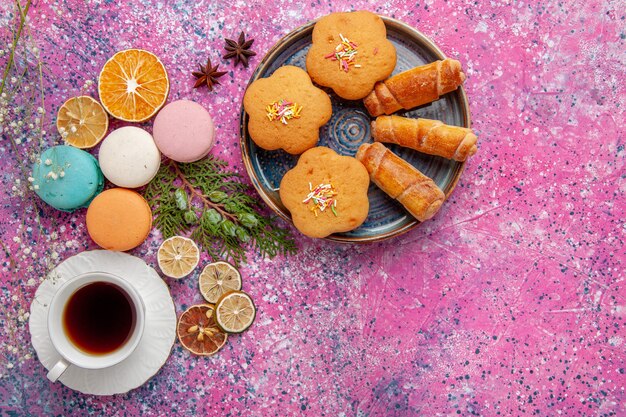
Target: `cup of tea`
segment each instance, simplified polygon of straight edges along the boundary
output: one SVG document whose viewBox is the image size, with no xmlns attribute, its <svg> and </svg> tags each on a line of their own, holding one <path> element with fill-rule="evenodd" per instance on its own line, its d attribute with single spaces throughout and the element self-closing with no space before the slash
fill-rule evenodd
<svg viewBox="0 0 626 417">
<path fill-rule="evenodd" d="M 89 272 L 70 279 L 59 288 L 51 300 L 48 316 L 48 330 L 51 342 L 61 357 L 46 375 L 54 383 L 70 365 L 86 369 L 101 369 L 116 365 L 124 360 L 135 350 L 143 335 L 145 320 L 145 307 L 141 296 L 131 284 L 119 276 L 104 272 Z"/>
</svg>

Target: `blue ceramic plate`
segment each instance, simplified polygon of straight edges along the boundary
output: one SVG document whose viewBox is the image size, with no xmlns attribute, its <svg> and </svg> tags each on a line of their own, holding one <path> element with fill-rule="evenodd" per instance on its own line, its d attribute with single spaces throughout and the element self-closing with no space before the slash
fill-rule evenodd
<svg viewBox="0 0 626 417">
<path fill-rule="evenodd" d="M 241 107 L 241 144 L 243 161 L 254 186 L 268 206 L 284 219 L 291 221 L 290 213 L 283 205 L 279 197 L 278 188 L 283 175 L 297 163 L 298 156 L 291 155 L 281 150 L 267 151 L 256 146 L 250 137 L 247 128 L 248 116 Z M 321 128 L 319 145 L 330 147 L 340 154 L 354 156 L 362 143 L 371 142 L 370 124 L 372 120 L 361 101 L 350 101 L 340 98 L 329 89 L 325 89 L 331 97 L 333 113 L 329 122 Z M 368 192 L 370 207 L 367 219 L 360 227 L 350 232 L 333 234 L 326 239 L 345 242 L 373 242 L 399 235 L 417 226 L 419 222 L 407 213 L 403 207 L 380 190 L 372 182 Z M 383 17 L 387 30 L 388 39 L 393 43 L 397 51 L 397 63 L 394 74 L 444 58 L 443 52 L 430 40 L 418 31 L 403 23 L 390 18 Z M 306 55 L 311 45 L 312 33 L 315 22 L 311 22 L 286 35 L 265 56 L 252 76 L 250 82 L 270 76 L 275 70 L 284 65 L 292 65 L 305 69 Z M 434 180 L 447 196 L 452 192 L 464 168 L 464 163 L 424 154 L 407 148 L 389 144 L 391 150 Z M 408 117 L 437 119 L 451 125 L 470 127 L 469 105 L 462 86 L 457 91 L 447 94 L 437 101 L 410 111 L 397 113 Z"/>
</svg>

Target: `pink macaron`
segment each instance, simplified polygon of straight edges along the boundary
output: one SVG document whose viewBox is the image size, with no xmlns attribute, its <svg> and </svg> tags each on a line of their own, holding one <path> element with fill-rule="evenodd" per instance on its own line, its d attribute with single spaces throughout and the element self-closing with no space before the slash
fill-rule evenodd
<svg viewBox="0 0 626 417">
<path fill-rule="evenodd" d="M 197 161 L 207 155 L 214 143 L 215 137 L 215 128 L 210 115 L 201 105 L 189 100 L 177 100 L 163 107 L 154 120 L 153 131 L 153 138 L 161 153 L 175 161 L 184 163 Z"/>
</svg>

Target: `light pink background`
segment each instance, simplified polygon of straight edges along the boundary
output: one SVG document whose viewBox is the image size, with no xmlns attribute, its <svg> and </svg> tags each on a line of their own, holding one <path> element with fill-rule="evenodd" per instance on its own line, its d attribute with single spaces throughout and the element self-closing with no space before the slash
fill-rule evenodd
<svg viewBox="0 0 626 417">
<path fill-rule="evenodd" d="M 45 370 L 35 357 L 21 309 L 27 311 L 38 282 L 53 265 L 83 250 L 97 248 L 85 232 L 84 209 L 68 215 L 41 205 L 42 231 L 37 227 L 31 199 L 11 191 L 16 179 L 24 181 L 4 132 L 0 148 L 3 188 L 0 202 L 3 326 L 0 379 L 0 411 L 22 415 L 162 415 L 279 416 L 594 415 L 625 415 L 626 349 L 625 217 L 624 110 L 626 106 L 625 1 L 509 2 L 505 1 L 345 2 L 236 1 L 232 4 L 202 1 L 127 2 L 71 0 L 54 2 L 39 1 L 30 9 L 30 26 L 45 65 L 47 145 L 60 143 L 53 119 L 62 101 L 77 94 L 86 80 L 96 80 L 101 66 L 116 51 L 134 46 L 151 50 L 165 62 L 171 81 L 170 101 L 183 98 L 197 101 L 211 112 L 218 131 L 214 151 L 244 174 L 239 147 L 238 114 L 246 83 L 265 52 L 289 31 L 328 12 L 362 8 L 405 21 L 433 39 L 447 55 L 461 61 L 468 77 L 465 84 L 480 150 L 469 162 L 456 190 L 435 218 L 401 237 L 378 244 L 355 246 L 298 238 L 298 255 L 269 261 L 249 252 L 249 263 L 242 268 L 244 287 L 255 299 L 259 310 L 255 325 L 247 333 L 231 338 L 223 351 L 211 358 L 193 357 L 176 344 L 168 362 L 150 382 L 128 394 L 101 398 L 83 395 L 46 381 Z M 224 37 L 236 38 L 241 29 L 253 37 L 257 53 L 247 70 L 221 59 Z M 214 91 L 193 88 L 192 71 L 209 57 L 229 72 Z M 196 285 L 195 275 L 180 281 L 167 280 L 178 312 L 201 300 Z M 145 244 L 131 252 L 156 266 L 155 251 L 162 239 L 156 230 Z M 13 8 L 5 1 L 0 8 L 5 14 Z M 5 29 L 1 29 L 4 44 L 11 39 Z"/>
</svg>

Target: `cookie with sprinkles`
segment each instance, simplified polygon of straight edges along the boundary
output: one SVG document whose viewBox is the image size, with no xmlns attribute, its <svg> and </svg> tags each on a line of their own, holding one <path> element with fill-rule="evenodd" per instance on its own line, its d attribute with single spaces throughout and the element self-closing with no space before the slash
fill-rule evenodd
<svg viewBox="0 0 626 417">
<path fill-rule="evenodd" d="M 382 19 L 377 15 L 368 11 L 355 11 L 357 12 L 333 13 L 322 18 L 315 24 L 312 36 L 312 45 L 307 54 L 306 61 L 306 68 L 313 81 L 319 85 L 332 88 L 336 94 L 345 99 L 352 100 L 362 99 L 371 92 L 376 82 L 388 78 L 396 66 L 396 51 L 394 46 L 387 38 L 385 25 Z"/>
<path fill-rule="evenodd" d="M 332 111 L 331 102 L 327 93 L 314 86 L 308 74 L 303 70 L 294 66 L 283 66 L 275 71 L 270 77 L 259 79 L 250 84 L 244 96 L 244 108 L 249 117 L 248 129 L 250 136 L 257 146 L 267 150 L 282 149 L 291 154 L 299 154 L 315 146 L 319 139 L 319 128 L 329 121 Z"/>
<path fill-rule="evenodd" d="M 303 153 L 295 167 L 286 173 L 281 182 L 279 193 L 282 202 L 290 212 L 295 227 L 306 236 L 317 238 L 324 238 L 334 233 L 350 231 L 360 226 L 366 219 L 369 208 L 368 192 L 369 176 L 364 166 L 353 157 L 340 155 L 328 147 L 315 147 Z"/>
</svg>

